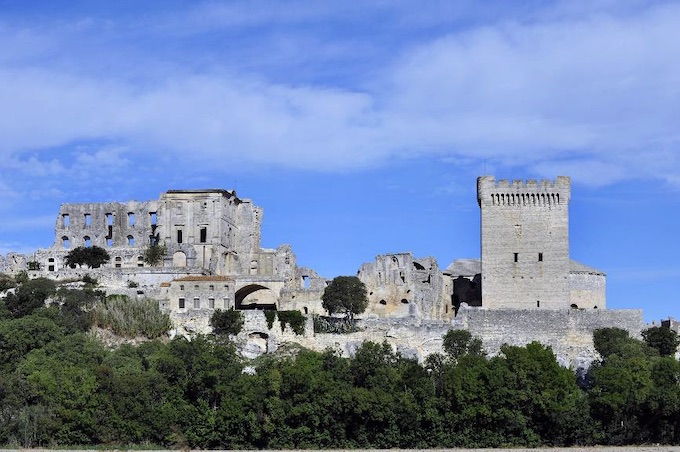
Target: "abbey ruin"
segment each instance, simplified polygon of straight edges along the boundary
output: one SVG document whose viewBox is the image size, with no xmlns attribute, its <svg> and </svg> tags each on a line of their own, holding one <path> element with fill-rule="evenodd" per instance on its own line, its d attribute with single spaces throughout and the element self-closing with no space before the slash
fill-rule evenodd
<svg viewBox="0 0 680 452">
<path fill-rule="evenodd" d="M 62 280 L 95 273 L 106 292 L 157 298 L 162 309 L 169 312 L 176 328 L 173 335 L 209 331 L 208 319 L 215 309 L 243 310 L 246 320 L 245 331 L 238 336 L 252 355 L 273 350 L 289 340 L 317 350 L 332 346 L 349 355 L 363 340 L 388 341 L 395 349 L 419 358 L 441 350 L 441 336 L 451 328 L 464 328 L 482 338 L 487 351 L 494 354 L 504 342 L 519 345 L 535 340 L 551 345 L 563 364 L 576 366 L 595 357 L 591 335 L 593 329 L 610 326 L 622 327 L 637 337 L 644 325 L 641 310 L 606 310 L 605 273 L 569 259 L 569 208 L 571 188 L 569 177 L 559 177 L 554 181 L 507 181 L 484 175 L 477 180 L 477 196 L 481 214 L 481 259 L 458 259 L 442 270 L 434 258 L 398 253 L 377 256 L 373 262 L 362 264 L 357 273 L 368 289 L 369 307 L 359 318 L 361 331 L 349 334 L 314 334 L 311 316 L 324 313 L 321 298 L 328 281 L 311 269 L 297 266 L 295 254 L 288 244 L 271 249 L 261 248 L 262 209 L 233 191 L 219 189 L 166 191 L 157 201 L 62 204 L 55 225 L 55 239 L 52 246 L 29 255 L 9 254 L 0 260 L 0 271 L 12 274 L 25 270 L 32 277 L 42 276 Z M 68 252 L 76 246 L 100 246 L 108 251 L 112 260 L 98 269 L 68 268 L 63 261 Z M 309 317 L 305 335 L 299 336 L 275 323 L 270 329 L 265 322 L 264 310 L 298 310 Z M 144 253 L 151 244 L 162 244 L 166 252 L 153 266 L 144 261 Z"/>
</svg>

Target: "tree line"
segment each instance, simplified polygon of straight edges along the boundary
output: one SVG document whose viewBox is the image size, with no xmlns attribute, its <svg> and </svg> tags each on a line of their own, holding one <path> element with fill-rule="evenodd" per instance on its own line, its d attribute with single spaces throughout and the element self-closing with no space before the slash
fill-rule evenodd
<svg viewBox="0 0 680 452">
<path fill-rule="evenodd" d="M 680 444 L 680 363 L 673 357 L 678 344 L 675 333 L 666 328 L 646 329 L 643 340 L 631 338 L 626 331 L 614 328 L 596 330 L 593 341 L 602 358 L 583 375 L 559 366 L 551 349 L 539 343 L 503 347 L 497 356 L 486 357 L 480 341 L 465 331 L 451 330 L 444 338 L 443 353 L 430 355 L 424 363 L 397 354 L 387 343 L 364 342 L 350 359 L 331 351 L 318 352 L 292 347 L 285 354 L 265 355 L 253 361 L 244 361 L 226 335 L 197 336 L 190 341 L 183 338 L 150 340 L 137 346 L 125 345 L 111 349 L 88 334 L 94 320 L 90 314 L 103 296 L 91 288 L 65 290 L 42 278 L 22 282 L 0 302 L 0 444 L 25 447 L 95 445 L 119 446 L 136 445 L 202 448 L 404 448 L 612 445 L 653 443 Z"/>
</svg>

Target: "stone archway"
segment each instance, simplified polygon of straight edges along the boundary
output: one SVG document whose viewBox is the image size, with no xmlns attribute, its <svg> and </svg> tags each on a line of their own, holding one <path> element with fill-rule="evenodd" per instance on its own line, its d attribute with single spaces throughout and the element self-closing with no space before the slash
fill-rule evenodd
<svg viewBox="0 0 680 452">
<path fill-rule="evenodd" d="M 268 310 L 277 310 L 277 298 L 274 292 L 269 288 L 265 286 L 257 284 L 249 284 L 236 291 L 235 296 L 235 306 L 237 310 L 257 309 Z"/>
</svg>

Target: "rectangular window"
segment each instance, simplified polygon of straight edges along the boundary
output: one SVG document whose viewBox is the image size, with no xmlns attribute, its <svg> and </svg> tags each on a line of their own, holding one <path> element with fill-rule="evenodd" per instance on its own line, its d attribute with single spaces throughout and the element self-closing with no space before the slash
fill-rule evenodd
<svg viewBox="0 0 680 452">
<path fill-rule="evenodd" d="M 540 301 L 537 300 L 536 305 L 537 308 L 540 308 Z"/>
<path fill-rule="evenodd" d="M 184 309 L 185 307 L 185 298 L 179 298 L 179 309 Z"/>
<path fill-rule="evenodd" d="M 107 237 L 106 239 L 106 243 L 107 247 L 109 247 L 113 246 L 112 239 L 113 238 Z"/>
<path fill-rule="evenodd" d="M 214 309 L 215 305 L 215 299 L 213 298 L 209 298 L 208 301 L 208 306 L 210 309 Z"/>
<path fill-rule="evenodd" d="M 541 262 L 543 261 L 543 253 L 538 253 L 538 261 Z"/>
<path fill-rule="evenodd" d="M 518 253 L 514 253 L 514 262 L 516 262 L 517 264 L 518 260 Z"/>
<path fill-rule="evenodd" d="M 214 291 L 215 287 L 214 285 L 210 285 L 209 288 L 210 291 Z"/>
<path fill-rule="evenodd" d="M 224 297 L 223 300 L 223 308 L 225 309 L 229 309 L 229 299 L 226 297 Z"/>
<path fill-rule="evenodd" d="M 200 230 L 200 243 L 206 243 L 207 241 L 207 229 L 206 227 L 202 227 Z"/>
<path fill-rule="evenodd" d="M 180 285 L 180 290 L 183 291 L 184 289 L 184 285 Z"/>
<path fill-rule="evenodd" d="M 181 228 L 180 230 L 177 230 L 177 243 L 180 244 L 183 242 L 182 232 Z"/>
<path fill-rule="evenodd" d="M 155 212 L 150 212 L 150 220 L 151 226 L 156 226 L 157 224 L 157 213 Z"/>
<path fill-rule="evenodd" d="M 200 298 L 196 297 L 194 297 L 193 302 L 194 309 L 200 309 Z"/>
<path fill-rule="evenodd" d="M 68 227 L 70 224 L 70 218 L 69 214 L 63 214 L 62 217 L 62 221 L 63 227 Z"/>
<path fill-rule="evenodd" d="M 91 226 L 91 214 L 87 213 L 88 214 L 84 214 L 84 216 L 85 226 L 87 227 Z"/>
<path fill-rule="evenodd" d="M 111 213 L 107 213 L 105 214 L 106 218 L 107 226 L 112 226 L 113 224 L 113 214 Z"/>
<path fill-rule="evenodd" d="M 128 219 L 129 225 L 130 227 L 134 227 L 135 223 L 135 215 L 133 212 L 129 212 L 128 215 Z"/>
</svg>

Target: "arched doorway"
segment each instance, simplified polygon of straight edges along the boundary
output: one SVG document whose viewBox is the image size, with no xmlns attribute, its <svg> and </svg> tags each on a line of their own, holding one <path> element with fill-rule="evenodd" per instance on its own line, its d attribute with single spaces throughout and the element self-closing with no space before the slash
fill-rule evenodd
<svg viewBox="0 0 680 452">
<path fill-rule="evenodd" d="M 173 254 L 173 266 L 176 267 L 186 267 L 187 263 L 187 259 L 185 253 L 181 251 L 178 251 Z"/>
</svg>

